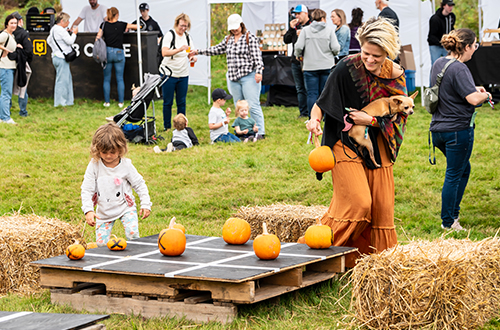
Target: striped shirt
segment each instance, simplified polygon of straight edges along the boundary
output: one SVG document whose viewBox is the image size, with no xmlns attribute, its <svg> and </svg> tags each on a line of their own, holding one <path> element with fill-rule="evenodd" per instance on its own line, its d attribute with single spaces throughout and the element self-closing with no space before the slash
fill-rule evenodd
<svg viewBox="0 0 500 330">
<path fill-rule="evenodd" d="M 226 36 L 223 41 L 216 45 L 204 50 L 198 50 L 198 54 L 210 56 L 224 54 L 225 52 L 227 59 L 227 76 L 232 81 L 238 81 L 238 80 L 254 71 L 258 74 L 262 74 L 263 68 L 263 62 L 258 40 L 254 35 L 247 31 L 248 35 L 249 33 L 248 44 L 247 43 L 245 34 L 241 36 L 235 44 L 234 39 L 234 35 Z"/>
</svg>

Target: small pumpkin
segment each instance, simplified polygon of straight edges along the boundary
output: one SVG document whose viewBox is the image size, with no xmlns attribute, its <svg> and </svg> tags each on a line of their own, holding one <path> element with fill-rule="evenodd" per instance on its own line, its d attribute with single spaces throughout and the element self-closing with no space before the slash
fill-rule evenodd
<svg viewBox="0 0 500 330">
<path fill-rule="evenodd" d="M 127 246 L 127 242 L 124 238 L 120 238 L 113 234 L 113 238 L 109 238 L 111 239 L 107 242 L 107 246 L 110 250 L 115 251 L 120 251 L 124 250 Z"/>
<path fill-rule="evenodd" d="M 305 236 L 305 242 L 310 248 L 315 249 L 325 249 L 330 247 L 333 243 L 333 233 L 332 228 L 326 225 L 322 225 L 318 217 L 316 224 L 311 225 L 306 231 Z"/>
<path fill-rule="evenodd" d="M 184 234 L 186 233 L 186 229 L 185 228 L 182 224 L 176 223 L 175 222 L 174 228 L 180 229 Z"/>
<path fill-rule="evenodd" d="M 185 251 L 186 245 L 186 237 L 180 228 L 175 228 L 175 216 L 171 220 L 168 228 L 161 231 L 158 238 L 158 247 L 160 251 L 163 255 L 170 256 L 179 256 Z"/>
<path fill-rule="evenodd" d="M 224 241 L 229 244 L 240 245 L 245 244 L 249 239 L 251 235 L 251 228 L 247 221 L 239 218 L 229 218 L 225 223 L 223 227 L 222 234 Z"/>
<path fill-rule="evenodd" d="M 257 236 L 253 242 L 253 248 L 255 253 L 258 258 L 265 260 L 271 260 L 276 259 L 279 255 L 281 248 L 281 244 L 279 238 L 275 235 L 268 233 L 266 224 L 264 221 L 263 226 L 263 233 Z"/>
<path fill-rule="evenodd" d="M 77 241 L 76 240 L 74 244 L 70 245 L 66 248 L 65 253 L 68 258 L 72 260 L 78 260 L 83 258 L 85 254 L 85 248 Z"/>
<path fill-rule="evenodd" d="M 97 243 L 95 242 L 90 242 L 86 244 L 86 248 L 87 250 L 89 249 L 93 249 L 98 247 Z"/>
<path fill-rule="evenodd" d="M 329 146 L 321 146 L 317 136 L 314 133 L 314 140 L 316 148 L 310 152 L 308 159 L 310 165 L 313 170 L 319 173 L 323 173 L 329 171 L 333 169 L 335 165 L 335 158 L 334 154 L 332 150 Z"/>
</svg>

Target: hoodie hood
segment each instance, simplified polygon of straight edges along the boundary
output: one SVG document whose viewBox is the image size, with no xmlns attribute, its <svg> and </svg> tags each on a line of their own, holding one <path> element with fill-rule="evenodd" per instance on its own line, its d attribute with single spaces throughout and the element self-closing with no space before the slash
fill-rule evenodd
<svg viewBox="0 0 500 330">
<path fill-rule="evenodd" d="M 313 21 L 310 25 L 311 30 L 313 33 L 317 33 L 325 29 L 326 27 L 326 22 L 323 22 Z"/>
</svg>

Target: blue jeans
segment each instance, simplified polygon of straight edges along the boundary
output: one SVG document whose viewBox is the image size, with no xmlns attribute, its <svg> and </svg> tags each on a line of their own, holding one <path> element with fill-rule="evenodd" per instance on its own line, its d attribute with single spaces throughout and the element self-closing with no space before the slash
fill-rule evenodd
<svg viewBox="0 0 500 330">
<path fill-rule="evenodd" d="M 325 85 L 327 80 L 330 73 L 330 69 L 325 69 L 327 70 L 306 71 L 303 72 L 305 85 L 307 92 L 307 102 L 308 112 L 307 114 L 310 118 L 310 113 L 312 108 L 322 91 Z"/>
<path fill-rule="evenodd" d="M 112 70 L 113 66 L 115 69 L 115 73 L 117 86 L 118 100 L 119 104 L 124 102 L 124 93 L 125 87 L 123 75 L 124 75 L 125 57 L 123 49 L 110 47 L 107 47 L 107 64 L 103 71 L 104 73 L 103 89 L 105 102 L 109 103 L 110 101 L 111 80 Z"/>
<path fill-rule="evenodd" d="M 177 114 L 181 113 L 185 115 L 186 113 L 186 94 L 187 96 L 189 77 L 187 76 L 185 77 L 176 78 L 171 76 L 162 86 L 163 100 L 163 113 L 164 129 L 170 129 L 172 124 L 171 123 L 172 109 L 174 97 L 174 91 L 177 108 Z"/>
<path fill-rule="evenodd" d="M 0 119 L 7 122 L 10 118 L 10 110 L 14 78 L 15 69 L 6 69 L 0 68 L 0 84 L 1 88 L 0 99 Z"/>
<path fill-rule="evenodd" d="M 261 82 L 256 84 L 255 79 L 255 70 L 249 74 L 241 78 L 237 81 L 232 81 L 229 79 L 227 79 L 227 84 L 229 93 L 233 96 L 233 100 L 235 104 L 239 100 L 246 100 L 249 104 L 250 109 L 249 110 L 251 116 L 256 122 L 258 129 L 258 134 L 265 135 L 265 128 L 264 117 L 262 109 L 260 105 L 260 100 Z"/>
<path fill-rule="evenodd" d="M 56 75 L 54 91 L 54 106 L 56 107 L 60 105 L 63 106 L 68 106 L 73 105 L 74 101 L 73 86 L 72 81 L 72 77 L 69 64 L 64 58 L 54 57 L 51 59 L 56 70 Z"/>
<path fill-rule="evenodd" d="M 221 135 L 214 140 L 214 142 L 222 142 L 226 143 L 235 142 L 241 142 L 241 140 L 237 137 L 231 133 L 227 133 Z"/>
<path fill-rule="evenodd" d="M 472 127 L 465 130 L 454 132 L 432 132 L 432 138 L 434 146 L 441 150 L 446 157 L 447 163 L 445 178 L 442 191 L 442 205 L 441 212 L 442 226 L 449 227 L 453 224 L 454 220 L 459 217 L 460 205 L 470 175 L 471 167 L 469 161 L 473 147 L 474 139 L 474 130 Z"/>
<path fill-rule="evenodd" d="M 24 98 L 18 97 L 18 104 L 20 109 L 19 114 L 20 116 L 24 117 L 28 116 L 27 108 L 28 98 L 28 94 L 29 93 L 25 92 L 25 96 Z M 12 106 L 12 102 L 11 100 L 10 106 Z"/>
<path fill-rule="evenodd" d="M 447 56 L 448 52 L 446 51 L 444 47 L 435 45 L 429 45 L 430 54 L 431 58 L 431 67 L 437 59 L 441 58 L 439 57 Z"/>
<path fill-rule="evenodd" d="M 297 93 L 297 97 L 300 114 L 300 116 L 308 116 L 307 97 L 307 92 L 305 87 L 304 78 L 302 70 L 301 65 L 293 62 L 291 64 L 292 73 L 294 80 Z"/>
</svg>

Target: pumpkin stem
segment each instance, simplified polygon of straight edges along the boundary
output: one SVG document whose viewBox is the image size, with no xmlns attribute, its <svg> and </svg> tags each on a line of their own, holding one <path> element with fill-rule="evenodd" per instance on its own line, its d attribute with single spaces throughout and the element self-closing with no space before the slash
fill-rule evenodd
<svg viewBox="0 0 500 330">
<path fill-rule="evenodd" d="M 316 220 L 316 224 L 319 225 L 321 225 L 320 217 L 319 216 Z"/>
<path fill-rule="evenodd" d="M 267 235 L 269 234 L 267 230 L 267 226 L 265 222 L 264 221 L 262 225 L 263 229 L 263 235 Z"/>
<path fill-rule="evenodd" d="M 313 133 L 314 137 L 314 139 L 315 147 L 318 148 L 321 146 L 317 135 Z"/>
<path fill-rule="evenodd" d="M 80 244 L 79 241 L 80 240 L 75 239 L 74 244 L 76 244 L 76 245 Z"/>
<path fill-rule="evenodd" d="M 176 218 L 174 217 L 173 217 L 170 222 L 169 224 L 169 228 L 168 226 L 169 230 L 170 228 L 174 228 L 175 223 L 176 224 L 175 220 L 176 222 Z"/>
<path fill-rule="evenodd" d="M 113 236 L 116 240 L 117 236 L 114 234 L 110 235 Z"/>
</svg>

